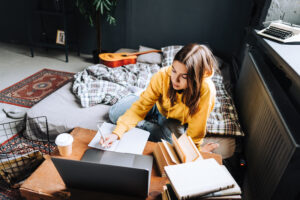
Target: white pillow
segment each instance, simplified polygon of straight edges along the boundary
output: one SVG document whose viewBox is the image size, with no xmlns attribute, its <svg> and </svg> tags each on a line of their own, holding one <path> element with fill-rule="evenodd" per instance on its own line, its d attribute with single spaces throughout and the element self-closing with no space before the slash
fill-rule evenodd
<svg viewBox="0 0 300 200">
<path fill-rule="evenodd" d="M 140 55 L 137 57 L 137 62 L 140 62 L 154 64 L 161 64 L 162 60 L 162 55 L 159 53 L 153 52 L 155 53 L 151 53 Z M 139 52 L 152 50 L 156 50 L 155 49 L 143 46 L 140 46 L 139 48 Z"/>
</svg>

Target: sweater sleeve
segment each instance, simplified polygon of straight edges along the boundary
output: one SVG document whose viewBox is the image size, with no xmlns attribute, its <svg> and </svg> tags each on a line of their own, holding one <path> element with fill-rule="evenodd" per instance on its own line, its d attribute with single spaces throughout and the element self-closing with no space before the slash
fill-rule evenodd
<svg viewBox="0 0 300 200">
<path fill-rule="evenodd" d="M 162 91 L 161 86 L 163 81 L 162 78 L 162 71 L 160 71 L 154 75 L 145 91 L 141 94 L 139 99 L 134 103 L 132 105 L 117 121 L 117 125 L 113 132 L 119 136 L 119 138 L 121 138 L 123 134 L 132 128 L 134 128 L 137 124 L 137 123 L 145 118 L 147 114 L 152 108 L 160 96 Z"/>
<path fill-rule="evenodd" d="M 191 118 L 190 122 L 188 124 L 187 135 L 191 136 L 192 139 L 200 151 L 200 145 L 201 145 L 206 134 L 206 124 L 209 116 L 214 106 L 215 98 L 215 90 L 214 85 L 209 86 L 209 84 L 207 84 L 202 93 L 199 104 L 199 108 L 198 112 L 194 114 Z"/>
</svg>

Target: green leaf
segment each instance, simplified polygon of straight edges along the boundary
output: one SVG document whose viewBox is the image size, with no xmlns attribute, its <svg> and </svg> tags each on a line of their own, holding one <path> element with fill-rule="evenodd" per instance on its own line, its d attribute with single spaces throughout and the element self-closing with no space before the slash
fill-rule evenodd
<svg viewBox="0 0 300 200">
<path fill-rule="evenodd" d="M 109 6 L 105 3 L 103 3 L 107 11 L 111 11 L 110 10 Z"/>
<path fill-rule="evenodd" d="M 96 4 L 96 11 L 99 10 L 100 4 L 101 6 L 101 1 L 97 1 L 99 2 Z"/>
<path fill-rule="evenodd" d="M 100 6 L 102 6 L 100 8 L 102 9 L 100 10 L 102 15 L 103 15 L 103 4 L 101 2 Z"/>
<path fill-rule="evenodd" d="M 110 7 L 112 5 L 110 1 L 109 0 L 105 0 Z"/>
</svg>

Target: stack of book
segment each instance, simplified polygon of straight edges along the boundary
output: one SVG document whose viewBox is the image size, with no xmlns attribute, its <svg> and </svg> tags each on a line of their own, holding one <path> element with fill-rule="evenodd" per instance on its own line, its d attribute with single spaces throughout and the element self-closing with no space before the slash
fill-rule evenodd
<svg viewBox="0 0 300 200">
<path fill-rule="evenodd" d="M 166 166 L 165 169 L 166 174 L 171 183 L 164 186 L 164 190 L 162 194 L 162 198 L 166 200 L 183 199 L 191 199 L 189 198 L 198 199 L 241 199 L 241 190 L 240 188 L 225 166 L 218 164 L 215 159 L 206 159 L 202 160 L 198 160 L 194 162 L 191 162 L 175 165 Z"/>
<path fill-rule="evenodd" d="M 200 153 L 199 151 L 190 137 L 185 134 L 181 135 L 177 140 L 176 135 L 172 134 L 173 145 L 169 143 L 166 141 L 162 140 L 162 142 L 157 143 L 153 153 L 160 172 L 162 177 L 166 176 L 166 174 L 164 168 L 166 166 L 174 165 L 182 163 L 192 162 L 193 161 L 202 160 L 208 158 L 213 158 L 220 164 L 222 164 L 222 158 L 220 155 L 212 153 L 202 152 Z"/>
</svg>

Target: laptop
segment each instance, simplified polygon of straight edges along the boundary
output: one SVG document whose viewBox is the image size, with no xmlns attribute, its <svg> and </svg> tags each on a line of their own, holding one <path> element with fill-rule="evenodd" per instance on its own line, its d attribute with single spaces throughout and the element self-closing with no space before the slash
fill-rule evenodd
<svg viewBox="0 0 300 200">
<path fill-rule="evenodd" d="M 74 188 L 100 191 L 117 194 L 145 197 L 148 195 L 150 184 L 153 160 L 152 156 L 123 153 L 109 151 L 105 151 L 97 149 L 88 149 L 85 153 L 80 161 L 76 160 L 71 160 L 59 158 L 51 158 L 57 170 L 68 188 Z"/>
</svg>

